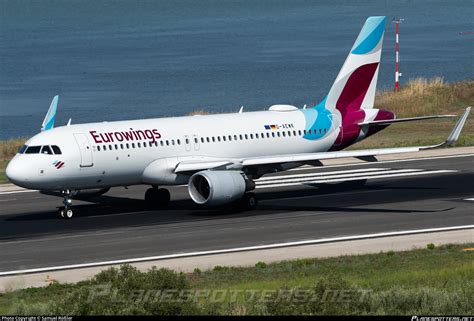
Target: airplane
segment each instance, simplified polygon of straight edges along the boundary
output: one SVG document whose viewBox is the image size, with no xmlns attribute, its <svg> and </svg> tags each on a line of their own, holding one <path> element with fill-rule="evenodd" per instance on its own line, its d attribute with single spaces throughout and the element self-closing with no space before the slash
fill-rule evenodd
<svg viewBox="0 0 474 321">
<path fill-rule="evenodd" d="M 263 175 L 307 165 L 322 166 L 321 160 L 351 157 L 374 162 L 379 155 L 413 152 L 451 145 L 457 140 L 469 114 L 470 107 L 466 108 L 447 140 L 437 145 L 427 146 L 388 148 L 346 151 L 344 149 L 396 123 L 454 116 L 442 115 L 397 119 L 394 112 L 373 108 L 386 20 L 386 16 L 373 16 L 366 20 L 341 69 L 325 98 L 315 106 L 301 109 L 290 105 L 274 105 L 263 111 L 231 113 L 79 124 L 71 124 L 70 119 L 66 126 L 54 127 L 59 96 L 54 97 L 41 128 L 41 132 L 29 139 L 7 166 L 6 175 L 11 182 L 18 186 L 64 197 L 63 206 L 59 210 L 59 216 L 66 219 L 73 218 L 72 198 L 83 193 L 102 194 L 112 187 L 138 185 L 150 185 L 144 196 L 146 203 L 153 209 L 165 208 L 170 201 L 170 192 L 162 186 L 187 185 L 190 197 L 195 203 L 210 207 L 235 203 L 241 210 L 252 210 L 258 205 L 254 181 Z"/>
</svg>

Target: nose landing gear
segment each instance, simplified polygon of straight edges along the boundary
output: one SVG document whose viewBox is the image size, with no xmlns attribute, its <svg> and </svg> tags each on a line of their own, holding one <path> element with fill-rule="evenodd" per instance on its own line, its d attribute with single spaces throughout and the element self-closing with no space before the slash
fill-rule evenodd
<svg viewBox="0 0 474 321">
<path fill-rule="evenodd" d="M 71 219 L 72 218 L 74 213 L 72 209 L 70 208 L 72 204 L 72 192 L 69 190 L 64 190 L 66 191 L 62 191 L 63 197 L 64 195 L 64 199 L 63 201 L 64 207 L 59 210 L 59 214 L 60 218 L 69 219 Z"/>
</svg>

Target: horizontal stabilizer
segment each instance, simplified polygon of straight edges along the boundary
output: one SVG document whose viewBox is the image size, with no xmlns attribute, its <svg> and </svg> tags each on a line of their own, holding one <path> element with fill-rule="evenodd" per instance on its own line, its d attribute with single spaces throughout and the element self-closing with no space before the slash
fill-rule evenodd
<svg viewBox="0 0 474 321">
<path fill-rule="evenodd" d="M 425 120 L 429 119 L 446 118 L 456 117 L 456 115 L 436 115 L 432 116 L 426 116 L 418 117 L 404 118 L 396 119 L 382 120 L 370 121 L 357 124 L 361 126 L 366 125 L 389 125 L 395 123 L 405 122 L 414 121 Z"/>
</svg>

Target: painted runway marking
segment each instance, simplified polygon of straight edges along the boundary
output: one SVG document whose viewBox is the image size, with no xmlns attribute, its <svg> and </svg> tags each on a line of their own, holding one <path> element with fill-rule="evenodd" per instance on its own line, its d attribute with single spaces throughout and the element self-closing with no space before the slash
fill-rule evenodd
<svg viewBox="0 0 474 321">
<path fill-rule="evenodd" d="M 374 163 L 376 164 L 383 164 L 392 163 L 405 162 L 425 160 L 447 159 L 451 158 L 474 157 L 474 154 L 462 154 L 458 155 L 440 156 L 439 156 L 419 158 L 403 159 L 396 160 L 378 161 Z M 356 166 L 367 165 L 367 162 L 362 162 L 358 163 L 352 163 L 336 165 L 327 165 L 321 166 L 321 168 L 342 167 Z M 316 168 L 318 167 L 315 167 L 307 165 L 297 168 L 291 169 L 288 171 L 295 171 L 308 170 Z"/>
<path fill-rule="evenodd" d="M 40 192 L 37 190 L 18 190 L 16 191 L 0 192 L 0 195 L 17 194 L 18 193 L 25 193 Z"/>
<path fill-rule="evenodd" d="M 0 202 L 13 201 L 18 200 L 16 199 L 3 199 L 5 200 L 0 200 Z"/>
<path fill-rule="evenodd" d="M 428 175 L 457 172 L 458 171 L 452 170 L 439 170 L 435 171 L 426 171 L 407 173 L 388 174 L 371 176 L 364 176 L 348 178 L 328 179 L 313 180 L 301 182 L 287 183 L 280 183 L 261 185 L 257 185 L 256 189 L 281 187 L 288 186 L 295 186 L 309 184 L 317 184 L 328 183 L 341 182 L 361 180 L 368 179 L 379 179 L 383 178 L 404 177 L 411 176 Z"/>
<path fill-rule="evenodd" d="M 256 180 L 254 181 L 258 182 L 262 181 L 273 180 L 281 178 L 294 178 L 311 176 L 326 175 L 346 174 L 368 172 L 379 171 L 390 170 L 390 168 L 366 168 L 368 169 L 346 170 L 342 171 L 324 172 L 317 172 L 305 174 L 284 175 L 263 177 Z"/>
<path fill-rule="evenodd" d="M 8 276 L 22 274 L 26 274 L 83 268 L 134 263 L 161 260 L 212 255 L 250 251 L 263 250 L 299 246 L 337 242 L 346 241 L 351 241 L 367 239 L 418 234 L 460 230 L 473 229 L 474 225 L 459 226 L 413 230 L 388 232 L 351 236 L 337 237 L 280 243 L 225 249 L 194 252 L 164 255 L 147 257 L 98 262 L 79 264 L 58 266 L 30 269 L 0 272 L 0 276 Z"/>
<path fill-rule="evenodd" d="M 384 171 L 380 171 L 369 173 L 364 172 L 362 173 L 354 173 L 342 175 L 333 175 L 332 173 L 312 174 L 306 174 L 305 177 L 292 179 L 286 179 L 286 176 L 281 176 L 276 179 L 271 180 L 262 182 L 256 181 L 257 185 L 264 185 L 273 183 L 288 182 L 300 182 L 311 181 L 315 179 L 328 179 L 347 178 L 365 176 L 370 177 L 378 175 L 386 175 L 394 173 L 406 173 L 424 171 L 421 169 L 407 169 L 393 170 L 385 169 Z"/>
</svg>

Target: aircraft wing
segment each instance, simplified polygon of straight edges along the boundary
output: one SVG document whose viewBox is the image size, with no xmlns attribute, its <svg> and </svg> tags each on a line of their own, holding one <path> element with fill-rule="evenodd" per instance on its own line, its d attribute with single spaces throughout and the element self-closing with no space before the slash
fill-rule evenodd
<svg viewBox="0 0 474 321">
<path fill-rule="evenodd" d="M 361 126 L 366 125 L 389 125 L 395 123 L 424 120 L 430 119 L 445 118 L 449 118 L 457 116 L 455 115 L 436 115 L 432 116 L 426 116 L 418 117 L 404 118 L 385 120 L 380 120 L 364 122 L 357 124 Z"/>
<path fill-rule="evenodd" d="M 470 112 L 471 107 L 468 107 L 458 121 L 447 139 L 442 143 L 436 145 L 411 147 L 387 148 L 376 149 L 341 151 L 313 153 L 296 154 L 273 156 L 267 156 L 253 157 L 241 159 L 223 159 L 183 161 L 178 164 L 175 169 L 175 173 L 192 172 L 209 169 L 240 169 L 245 167 L 274 164 L 279 164 L 295 162 L 303 162 L 342 158 L 353 157 L 370 159 L 376 156 L 392 154 L 415 152 L 430 149 L 437 148 L 450 145 L 457 141 L 464 125 Z"/>
</svg>

